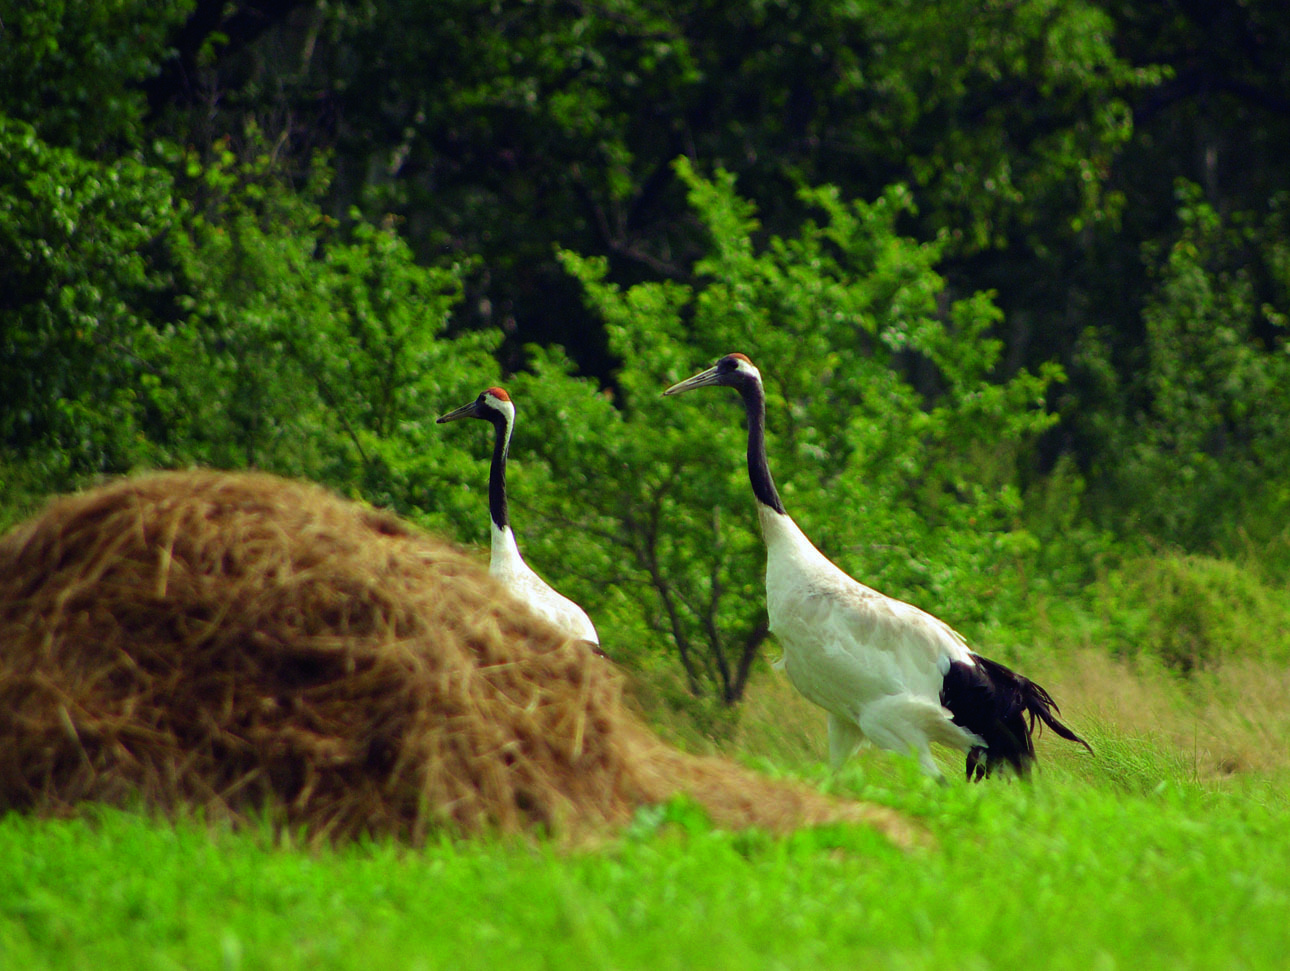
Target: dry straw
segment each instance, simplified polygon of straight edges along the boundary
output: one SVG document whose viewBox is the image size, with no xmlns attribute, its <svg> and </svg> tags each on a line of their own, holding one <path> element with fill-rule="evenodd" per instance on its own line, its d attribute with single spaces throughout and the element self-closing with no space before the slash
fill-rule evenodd
<svg viewBox="0 0 1290 971">
<path fill-rule="evenodd" d="M 542 830 L 579 840 L 627 822 L 636 808 L 687 792 L 721 825 L 782 829 L 834 820 L 867 822 L 904 844 L 915 834 L 889 810 L 830 799 L 805 786 L 766 779 L 725 760 L 689 756 L 663 745 L 622 702 L 622 677 L 579 643 L 566 640 L 507 594 L 465 554 L 397 519 L 308 486 L 265 475 L 196 471 L 143 476 L 55 500 L 41 515 L 0 539 L 0 808 L 60 814 L 90 800 L 241 821 L 266 815 L 277 825 L 303 829 L 315 841 L 386 835 L 416 843 L 438 829 L 464 834 Z"/>
</svg>

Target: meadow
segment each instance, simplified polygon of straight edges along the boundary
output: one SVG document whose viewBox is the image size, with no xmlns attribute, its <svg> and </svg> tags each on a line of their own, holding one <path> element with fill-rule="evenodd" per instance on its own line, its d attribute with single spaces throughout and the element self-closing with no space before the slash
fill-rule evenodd
<svg viewBox="0 0 1290 971">
<path fill-rule="evenodd" d="M 965 786 L 948 760 L 951 785 L 932 784 L 909 761 L 869 750 L 832 777 L 822 764 L 823 720 L 772 673 L 759 675 L 738 730 L 716 742 L 680 722 L 659 727 L 685 746 L 724 750 L 770 774 L 789 774 L 904 811 L 923 828 L 920 846 L 903 850 L 864 828 L 831 826 L 783 836 L 719 830 L 684 801 L 641 811 L 627 832 L 575 847 L 539 839 L 442 840 L 419 850 L 381 842 L 318 850 L 266 829 L 237 831 L 116 810 L 93 811 L 71 820 L 39 820 L 12 814 L 0 820 L 0 966 L 17 969 L 570 968 L 1280 968 L 1290 947 L 1290 811 L 1285 747 L 1254 765 L 1235 764 L 1259 746 L 1260 732 L 1284 732 L 1285 722 L 1256 727 L 1253 718 L 1202 728 L 1209 702 L 1235 683 L 1183 684 L 1167 672 L 1071 654 L 1065 677 L 1045 670 L 1071 718 L 1096 747 L 1095 759 L 1047 735 L 1040 744 L 1041 768 L 1031 781 Z M 1277 665 L 1244 669 L 1244 688 L 1270 697 L 1286 677 Z"/>
<path fill-rule="evenodd" d="M 87 806 L 75 819 L 0 813 L 0 969 L 476 968 L 1257 969 L 1290 965 L 1290 166 L 1290 21 L 1271 4 L 1085 3 L 569 3 L 254 3 L 232 0 L 0 3 L 0 535 L 59 495 L 132 470 L 253 468 L 324 485 L 461 543 L 488 544 L 485 428 L 444 434 L 433 417 L 503 383 L 519 405 L 511 494 L 526 558 L 591 615 L 653 727 L 676 744 L 903 812 L 922 834 L 911 848 L 860 827 L 833 826 L 781 835 L 721 829 L 685 801 L 641 809 L 627 830 L 576 844 L 537 836 L 313 846 L 307 834 Z M 944 616 L 986 653 L 1047 686 L 1096 756 L 1045 735 L 1034 779 L 965 785 L 956 759 L 939 787 L 906 760 L 870 750 L 830 774 L 823 718 L 752 654 L 764 637 L 763 548 L 748 487 L 737 399 L 664 400 L 662 389 L 736 349 L 755 356 L 766 377 L 770 455 L 785 503 L 818 546 L 865 582 Z M 25 692 L 0 667 L 0 715 L 18 714 Z M 99 643 L 100 615 L 75 611 Z"/>
</svg>

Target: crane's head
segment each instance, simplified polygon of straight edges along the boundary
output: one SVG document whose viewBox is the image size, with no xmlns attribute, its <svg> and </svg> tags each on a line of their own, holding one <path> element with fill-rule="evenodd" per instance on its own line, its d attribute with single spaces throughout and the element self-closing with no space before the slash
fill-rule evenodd
<svg viewBox="0 0 1290 971">
<path fill-rule="evenodd" d="M 499 387 L 490 387 L 479 394 L 477 398 L 468 404 L 454 410 L 437 418 L 437 424 L 469 417 L 484 419 L 496 424 L 500 418 L 508 423 L 514 419 L 515 408 L 507 392 Z"/>
<path fill-rule="evenodd" d="M 719 359 L 714 366 L 666 389 L 662 394 L 670 395 L 683 393 L 698 388 L 716 385 L 730 386 L 740 390 L 754 384 L 759 386 L 761 382 L 760 373 L 747 356 L 741 353 L 731 353 Z"/>
</svg>

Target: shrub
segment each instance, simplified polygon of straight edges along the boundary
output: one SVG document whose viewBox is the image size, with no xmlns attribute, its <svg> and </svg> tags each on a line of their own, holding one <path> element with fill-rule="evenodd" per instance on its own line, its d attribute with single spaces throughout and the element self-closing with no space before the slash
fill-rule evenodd
<svg viewBox="0 0 1290 971">
<path fill-rule="evenodd" d="M 1094 586 L 1094 611 L 1106 622 L 1106 647 L 1121 656 L 1154 655 L 1168 667 L 1184 675 L 1215 667 L 1232 658 L 1290 661 L 1290 612 L 1284 590 L 1267 583 L 1257 570 L 1232 561 L 1197 555 L 1168 553 L 1133 558 Z"/>
<path fill-rule="evenodd" d="M 635 641 L 665 641 L 686 672 L 691 691 L 736 701 L 767 634 L 762 583 L 764 557 L 743 461 L 744 436 L 734 395 L 661 401 L 659 391 L 729 351 L 744 350 L 758 363 L 767 387 L 772 467 L 787 507 L 822 549 L 853 575 L 962 623 L 988 619 L 1000 568 L 1035 553 L 1038 541 L 1025 525 L 1021 478 L 1033 440 L 1052 420 L 1043 407 L 1044 390 L 1061 375 L 1055 368 L 1003 377 L 997 370 L 1001 345 L 990 333 L 1001 317 L 987 293 L 955 299 L 935 271 L 939 247 L 900 236 L 895 223 L 913 204 L 899 186 L 871 203 L 843 201 L 830 187 L 801 191 L 823 216 L 792 237 L 760 240 L 754 208 L 738 197 L 728 174 L 704 180 L 683 160 L 676 165 L 712 243 L 693 284 L 651 283 L 621 289 L 605 281 L 605 263 L 564 252 L 561 256 L 607 324 L 612 349 L 624 363 L 617 376 L 616 409 L 552 358 L 538 358 L 532 397 L 559 403 L 561 421 L 547 421 L 536 447 L 561 483 L 541 505 L 549 541 L 563 545 L 567 562 L 594 563 L 631 595 L 611 609 Z M 606 553 L 582 555 L 588 546 L 609 544 Z"/>
</svg>

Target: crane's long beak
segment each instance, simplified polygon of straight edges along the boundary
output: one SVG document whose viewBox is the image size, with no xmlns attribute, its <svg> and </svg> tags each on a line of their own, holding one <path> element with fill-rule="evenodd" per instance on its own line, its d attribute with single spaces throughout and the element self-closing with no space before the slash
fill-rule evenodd
<svg viewBox="0 0 1290 971">
<path fill-rule="evenodd" d="M 436 423 L 443 423 L 467 417 L 476 417 L 479 413 L 479 406 L 478 399 L 441 416 L 436 419 Z"/>
<path fill-rule="evenodd" d="M 683 393 L 697 388 L 715 385 L 719 383 L 718 368 L 714 366 L 674 385 L 663 391 L 663 396 Z"/>
</svg>

